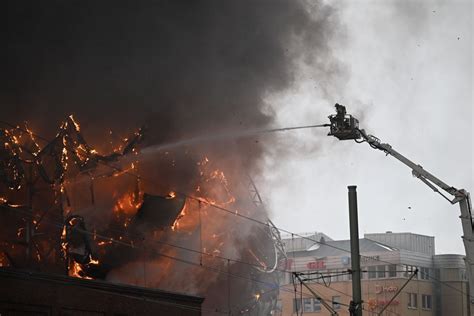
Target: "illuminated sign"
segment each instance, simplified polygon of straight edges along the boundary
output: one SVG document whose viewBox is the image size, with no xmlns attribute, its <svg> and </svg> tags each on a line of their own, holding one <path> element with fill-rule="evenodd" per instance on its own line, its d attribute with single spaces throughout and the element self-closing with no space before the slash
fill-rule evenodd
<svg viewBox="0 0 474 316">
<path fill-rule="evenodd" d="M 326 268 L 325 261 L 323 260 L 319 260 L 315 261 L 309 262 L 307 264 L 307 268 L 310 270 L 315 270 L 324 269 Z"/>
</svg>

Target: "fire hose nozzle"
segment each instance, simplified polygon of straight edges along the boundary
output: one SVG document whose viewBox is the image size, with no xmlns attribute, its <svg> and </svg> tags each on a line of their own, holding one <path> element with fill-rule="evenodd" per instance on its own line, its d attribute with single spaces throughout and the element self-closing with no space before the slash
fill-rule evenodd
<svg viewBox="0 0 474 316">
<path fill-rule="evenodd" d="M 346 107 L 340 104 L 335 103 L 336 113 L 329 116 L 330 124 L 330 131 L 328 136 L 334 136 L 340 140 L 353 140 L 361 138 L 361 134 L 359 130 L 359 122 L 356 118 L 351 115 L 347 114 Z"/>
</svg>

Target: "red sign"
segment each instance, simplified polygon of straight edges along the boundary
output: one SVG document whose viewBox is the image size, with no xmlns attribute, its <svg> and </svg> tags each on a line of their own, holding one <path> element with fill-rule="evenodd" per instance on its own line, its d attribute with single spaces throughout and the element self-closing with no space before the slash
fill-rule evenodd
<svg viewBox="0 0 474 316">
<path fill-rule="evenodd" d="M 391 300 L 381 300 L 370 298 L 367 303 L 368 304 L 368 308 L 370 311 L 374 311 L 376 308 L 385 306 Z M 401 303 L 397 300 L 393 300 L 390 304 L 391 305 L 398 305 Z"/>
<path fill-rule="evenodd" d="M 324 269 L 326 268 L 325 261 L 323 260 L 319 260 L 315 261 L 309 262 L 307 264 L 307 268 L 310 270 L 315 270 Z"/>
</svg>

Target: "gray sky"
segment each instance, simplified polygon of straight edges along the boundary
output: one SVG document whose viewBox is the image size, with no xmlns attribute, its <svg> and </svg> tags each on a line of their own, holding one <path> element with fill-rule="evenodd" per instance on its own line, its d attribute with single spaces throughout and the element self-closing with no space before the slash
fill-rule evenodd
<svg viewBox="0 0 474 316">
<path fill-rule="evenodd" d="M 306 66 L 300 65 L 300 74 L 291 90 L 268 96 L 267 102 L 276 114 L 279 127 L 327 122 L 327 115 L 334 112 L 333 105 L 337 102 L 346 105 L 349 112 L 359 116 L 361 126 L 452 186 L 473 192 L 474 184 L 473 176 L 472 45 L 472 5 L 470 1 L 414 1 L 401 5 L 399 1 L 348 1 L 336 3 L 342 22 L 342 30 L 331 41 L 335 56 L 342 62 L 336 75 L 337 83 L 330 85 L 329 91 L 320 88 L 328 83 Z M 435 236 L 436 253 L 464 253 L 459 207 L 453 206 L 411 175 L 411 171 L 397 160 L 371 148 L 366 144 L 357 144 L 352 141 L 342 142 L 326 136 L 327 130 L 290 132 L 278 136 L 287 149 L 285 156 L 280 155 L 276 149 L 267 158 L 264 176 L 258 179 L 258 184 L 277 226 L 296 232 L 321 231 L 336 239 L 345 239 L 349 237 L 347 185 L 358 185 L 360 234 L 385 231 L 408 232 Z"/>
</svg>

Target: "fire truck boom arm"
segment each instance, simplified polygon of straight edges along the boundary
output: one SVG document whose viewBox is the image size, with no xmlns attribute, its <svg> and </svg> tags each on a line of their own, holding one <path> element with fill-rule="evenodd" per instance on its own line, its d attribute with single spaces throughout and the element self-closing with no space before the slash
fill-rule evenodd
<svg viewBox="0 0 474 316">
<path fill-rule="evenodd" d="M 459 202 L 465 195 L 464 190 L 459 190 L 447 184 L 429 172 L 424 169 L 421 165 L 416 164 L 398 152 L 390 145 L 385 143 L 381 143 L 379 139 L 374 136 L 366 134 L 364 130 L 359 130 L 360 134 L 365 141 L 373 148 L 381 150 L 387 154 L 392 156 L 410 168 L 414 177 L 418 178 L 426 184 L 432 189 L 436 192 L 442 194 L 438 189 L 439 188 L 449 194 L 453 196 L 453 199 L 447 199 L 453 204 Z M 447 197 L 443 195 L 445 198 Z"/>
<path fill-rule="evenodd" d="M 470 296 L 471 304 L 474 304 L 474 229 L 472 213 L 472 206 L 469 192 L 463 189 L 457 189 L 447 184 L 426 170 L 420 165 L 416 164 L 392 148 L 389 144 L 381 143 L 379 139 L 374 136 L 366 134 L 364 130 L 358 130 L 363 140 L 357 142 L 367 142 L 372 148 L 381 150 L 387 154 L 395 158 L 407 166 L 412 170 L 412 174 L 419 179 L 437 193 L 441 195 L 451 203 L 454 204 L 459 203 L 461 214 L 460 218 L 462 223 L 463 233 L 462 237 L 466 253 L 465 261 L 466 265 L 466 270 L 470 286 Z M 443 194 L 440 189 L 452 196 L 452 199 Z"/>
<path fill-rule="evenodd" d="M 337 113 L 329 116 L 330 124 L 330 129 L 329 136 L 334 136 L 340 140 L 354 140 L 358 143 L 367 142 L 372 148 L 380 150 L 395 158 L 407 166 L 412 170 L 412 174 L 428 186 L 434 191 L 442 196 L 452 204 L 459 203 L 461 214 L 463 233 L 462 239 L 465 247 L 466 255 L 465 260 L 470 292 L 471 304 L 474 304 L 474 232 L 472 212 L 472 206 L 469 192 L 463 189 L 458 189 L 447 184 L 426 170 L 420 165 L 416 164 L 392 148 L 389 144 L 383 143 L 376 137 L 372 135 L 368 135 L 363 129 L 359 129 L 359 121 L 354 117 L 347 113 L 345 106 L 339 104 L 335 105 Z M 474 305 L 470 310 L 474 310 Z M 444 192 L 450 195 L 443 194 Z"/>
</svg>

